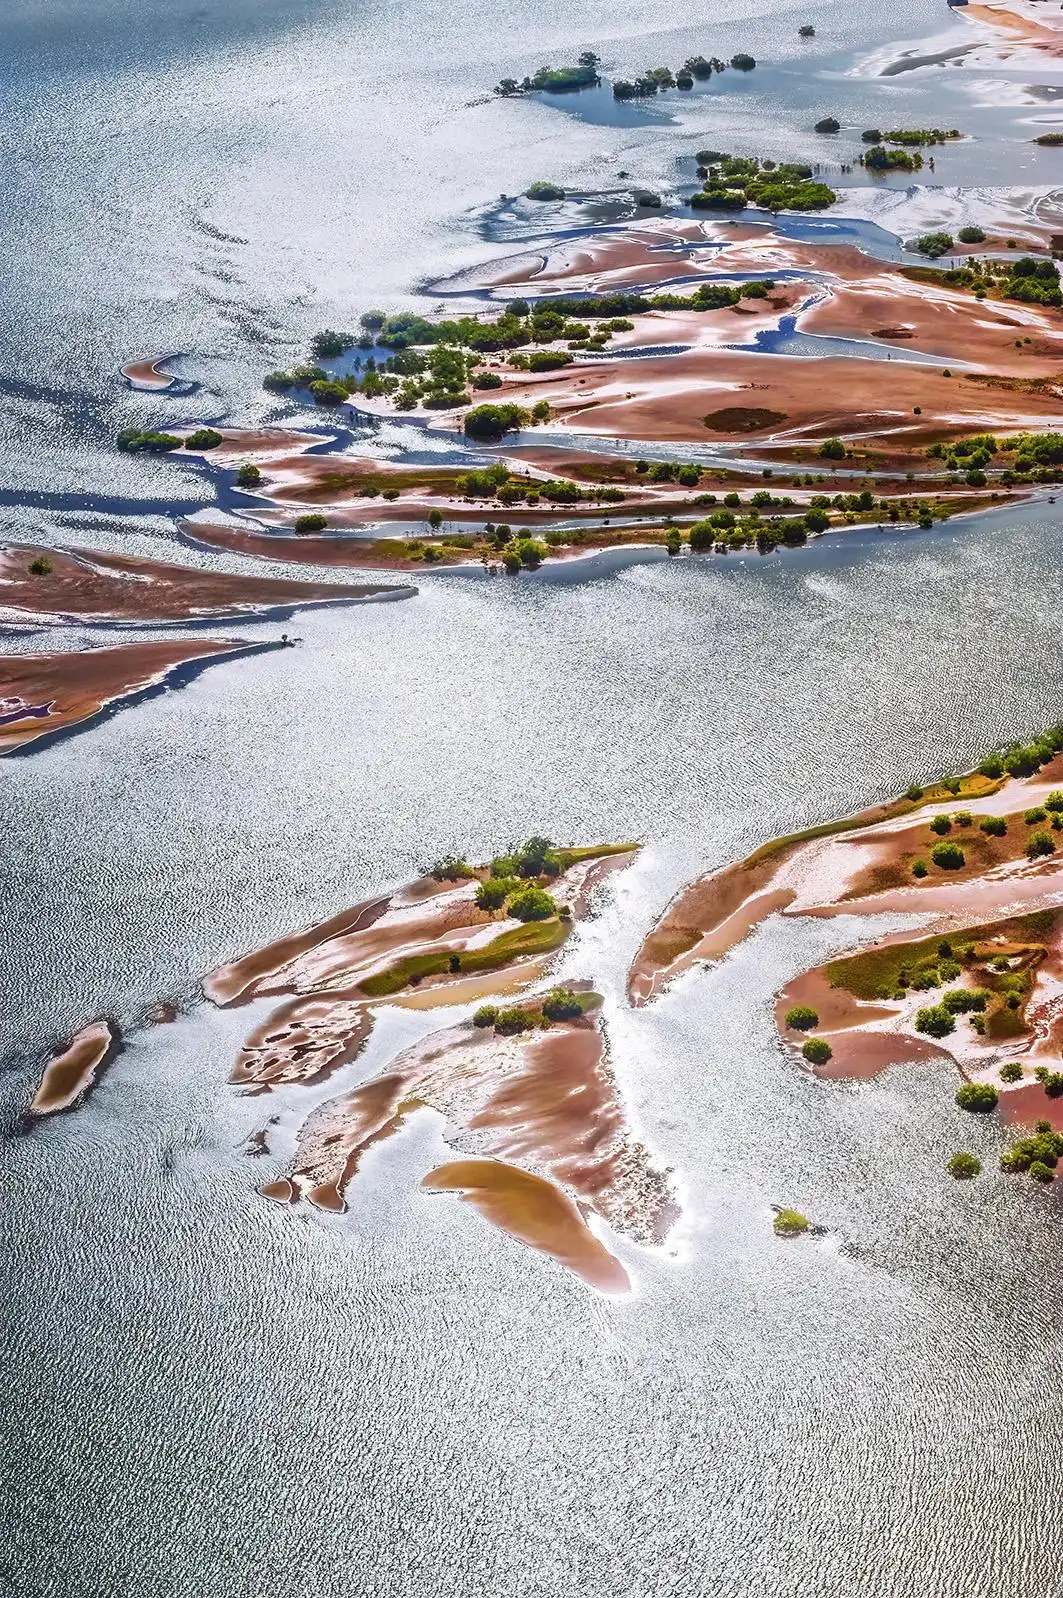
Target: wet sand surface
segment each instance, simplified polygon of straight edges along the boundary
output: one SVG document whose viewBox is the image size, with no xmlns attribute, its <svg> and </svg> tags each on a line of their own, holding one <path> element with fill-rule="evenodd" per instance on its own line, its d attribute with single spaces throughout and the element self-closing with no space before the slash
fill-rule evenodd
<svg viewBox="0 0 1063 1598">
<path fill-rule="evenodd" d="M 429 1172 L 421 1182 L 427 1192 L 456 1192 L 488 1221 L 542 1253 L 548 1254 L 602 1293 L 621 1294 L 630 1290 L 630 1280 L 622 1264 L 594 1237 L 575 1204 L 558 1187 L 543 1178 L 493 1160 L 471 1159 L 450 1162 Z"/>
<path fill-rule="evenodd" d="M 678 1214 L 667 1175 L 655 1168 L 646 1149 L 631 1137 L 606 1057 L 599 1019 L 554 1023 L 548 1031 L 506 1036 L 466 1023 L 435 1033 L 396 1056 L 375 1078 L 315 1109 L 299 1131 L 294 1159 L 283 1177 L 284 1189 L 270 1183 L 266 1193 L 294 1203 L 301 1195 L 320 1208 L 345 1209 L 347 1191 L 368 1146 L 398 1130 L 402 1105 L 429 1105 L 445 1117 L 444 1140 L 466 1153 L 479 1152 L 547 1182 L 577 1216 L 576 1204 L 594 1211 L 618 1231 L 645 1245 L 662 1242 Z M 516 1199 L 507 1212 L 510 1223 L 495 1220 L 527 1241 L 533 1241 L 535 1206 L 524 1221 Z M 533 1189 L 520 1185 L 516 1191 L 527 1196 Z"/>
<path fill-rule="evenodd" d="M 10 545 L 0 547 L 0 610 L 19 616 L 74 616 L 91 620 L 175 621 L 225 617 L 322 602 L 348 602 L 413 595 L 413 587 L 376 584 L 348 585 L 201 570 L 111 552 L 69 551 Z M 34 574 L 31 563 L 45 558 L 52 570 Z"/>
<path fill-rule="evenodd" d="M 104 709 L 162 683 L 173 671 L 197 661 L 205 664 L 248 649 L 240 640 L 187 639 L 161 642 L 126 644 L 91 650 L 0 657 L 0 699 L 5 705 L 25 707 L 25 715 L 8 708 L 4 725 L 0 725 L 0 754 L 10 753 L 88 721 Z"/>
<path fill-rule="evenodd" d="M 48 1063 L 30 1107 L 32 1115 L 42 1117 L 68 1109 L 87 1094 L 96 1081 L 99 1072 L 118 1046 L 117 1032 L 109 1021 L 101 1020 L 84 1027 L 64 1049 Z"/>
</svg>

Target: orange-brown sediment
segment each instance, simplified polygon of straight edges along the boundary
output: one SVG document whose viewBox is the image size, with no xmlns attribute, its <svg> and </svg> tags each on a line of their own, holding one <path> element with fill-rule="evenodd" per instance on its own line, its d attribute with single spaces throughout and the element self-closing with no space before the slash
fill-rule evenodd
<svg viewBox="0 0 1063 1598">
<path fill-rule="evenodd" d="M 427 1191 L 455 1191 L 491 1223 L 535 1249 L 554 1258 L 599 1291 L 612 1294 L 628 1292 L 631 1282 L 621 1263 L 594 1237 L 573 1201 L 549 1180 L 495 1160 L 463 1159 L 439 1166 L 424 1177 L 421 1186 Z"/>
<path fill-rule="evenodd" d="M 30 1107 L 34 1115 L 43 1117 L 69 1108 L 87 1093 L 96 1080 L 99 1071 L 113 1052 L 116 1045 L 116 1033 L 110 1022 L 102 1020 L 84 1027 L 64 1049 L 49 1062 Z"/>
</svg>

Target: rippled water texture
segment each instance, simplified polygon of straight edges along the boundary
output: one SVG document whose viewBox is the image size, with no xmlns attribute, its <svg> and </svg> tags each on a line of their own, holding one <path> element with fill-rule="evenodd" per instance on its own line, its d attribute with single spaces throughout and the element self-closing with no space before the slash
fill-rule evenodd
<svg viewBox="0 0 1063 1598">
<path fill-rule="evenodd" d="M 19 906 L 6 954 L 11 1062 L 4 1212 L 11 1475 L 20 1514 L 6 1523 L 6 1575 L 14 1593 L 146 1594 L 523 1593 L 929 1594 L 1046 1592 L 1024 1570 L 1058 1568 L 1063 1542 L 1054 1489 L 1058 1232 L 1053 1204 L 1015 1184 L 946 1185 L 942 1162 L 962 1138 L 993 1160 L 997 1132 L 961 1120 L 942 1076 L 914 1070 L 855 1087 L 811 1081 L 778 1051 L 769 1000 L 780 982 L 846 939 L 845 922 L 768 926 L 715 972 L 692 977 L 656 1008 L 631 1014 L 620 1002 L 625 964 L 654 913 L 681 880 L 769 835 L 872 798 L 1057 711 L 1060 664 L 1055 521 L 832 541 L 794 558 L 645 564 L 584 585 L 441 578 L 410 604 L 307 616 L 297 672 L 281 656 L 225 668 L 27 763 L 0 790 L 6 903 Z M 474 854 L 535 827 L 561 837 L 646 836 L 649 848 L 567 960 L 605 986 L 616 1067 L 645 1137 L 678 1170 L 687 1216 L 670 1255 L 617 1246 L 641 1289 L 635 1300 L 605 1301 L 446 1198 L 420 1195 L 412 1181 L 444 1155 L 430 1114 L 369 1156 L 350 1217 L 335 1222 L 267 1207 L 253 1189 L 274 1167 L 239 1151 L 266 1114 L 306 1099 L 240 1100 L 223 1084 L 245 1020 L 203 1011 L 136 1037 L 81 1113 L 18 1134 L 41 1012 L 62 1028 L 102 1004 L 127 1018 L 164 993 L 188 1002 L 194 973 L 228 951 L 358 897 L 459 840 Z M 769 1203 L 794 1202 L 832 1230 L 824 1242 L 777 1243 Z M 359 1073 L 423 1021 L 406 1015 L 369 1047 Z"/>
<path fill-rule="evenodd" d="M 846 535 L 767 559 L 609 561 L 511 583 L 428 573 L 414 601 L 302 616 L 303 649 L 226 664 L 71 741 L 0 770 L 0 1122 L 4 1417 L 0 1589 L 19 1598 L 633 1598 L 1054 1598 L 1063 1557 L 1056 1456 L 1061 1414 L 1057 1207 L 1025 1184 L 948 1184 L 941 1168 L 961 1140 L 994 1166 L 999 1133 L 951 1109 L 951 1080 L 929 1069 L 854 1086 L 813 1081 L 779 1051 L 770 998 L 784 980 L 847 941 L 846 922 L 769 923 L 715 971 L 693 975 L 655 1008 L 630 1013 L 621 1000 L 627 963 L 657 912 L 688 877 L 771 836 L 879 798 L 1060 715 L 1058 515 L 1048 507 L 923 533 Z M 4 228 L 0 237 L 0 518 L 6 531 L 173 552 L 172 506 L 211 495 L 186 469 L 116 455 L 113 433 L 134 418 L 257 414 L 256 375 L 301 350 L 308 330 L 408 296 L 417 280 L 483 257 L 471 212 L 541 176 L 602 187 L 624 166 L 641 182 L 672 181 L 699 135 L 796 154 L 815 115 L 959 122 L 955 68 L 870 83 L 847 75 L 855 53 L 951 24 L 924 5 L 786 8 L 752 0 L 688 27 L 663 0 L 514 6 L 241 0 L 149 8 L 132 0 L 9 0 L 0 16 Z M 217 961 L 405 878 L 444 849 L 481 856 L 532 830 L 575 841 L 634 836 L 647 845 L 564 959 L 602 989 L 617 1076 L 641 1135 L 676 1170 L 685 1219 L 665 1252 L 614 1243 L 639 1291 L 608 1301 L 417 1180 L 448 1156 L 428 1111 L 367 1156 L 346 1218 L 269 1207 L 255 1191 L 277 1166 L 242 1149 L 271 1112 L 290 1130 L 312 1097 L 237 1098 L 225 1081 L 248 1017 L 196 1007 L 197 977 Z M 745 48 L 776 63 L 680 111 L 613 128 L 533 102 L 474 104 L 494 80 L 593 43 L 621 70 Z M 83 1110 L 27 1130 L 21 1118 L 49 1044 L 101 1012 L 134 1031 Z M 172 349 L 195 392 L 167 400 L 129 395 L 112 376 L 124 359 Z M 346 1084 L 440 1021 L 405 1012 L 384 1022 Z M 829 1230 L 823 1241 L 773 1239 L 770 1204 L 796 1204 Z M 816 64 L 777 54 L 806 19 L 817 26 Z M 176 1024 L 135 1029 L 158 999 L 182 1008 Z M 979 176 L 965 151 L 950 182 Z"/>
</svg>

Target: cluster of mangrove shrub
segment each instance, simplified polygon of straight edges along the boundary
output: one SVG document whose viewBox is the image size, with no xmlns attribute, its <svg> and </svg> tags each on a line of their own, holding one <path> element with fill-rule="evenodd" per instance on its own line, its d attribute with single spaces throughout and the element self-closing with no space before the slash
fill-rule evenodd
<svg viewBox="0 0 1063 1598">
<path fill-rule="evenodd" d="M 688 91 L 693 89 L 696 80 L 705 82 L 714 74 L 723 73 L 729 65 L 735 70 L 746 72 L 755 70 L 756 58 L 745 52 L 736 52 L 727 63 L 719 57 L 691 56 L 677 69 L 662 67 L 651 68 L 633 79 L 616 79 L 613 84 L 614 97 L 622 101 L 650 97 L 673 88 Z"/>
<path fill-rule="evenodd" d="M 601 86 L 600 56 L 590 49 L 579 54 L 576 64 L 557 67 L 545 66 L 519 80 L 513 77 L 503 77 L 493 91 L 502 98 L 536 92 L 563 94 Z M 717 57 L 707 58 L 701 54 L 688 57 L 677 70 L 665 66 L 650 68 L 632 79 L 618 79 L 613 82 L 613 96 L 621 101 L 649 97 L 671 89 L 692 90 L 697 80 L 703 81 L 727 69 L 728 63 Z M 757 62 L 751 55 L 739 52 L 730 58 L 730 67 L 740 71 L 752 71 Z"/>
<path fill-rule="evenodd" d="M 1032 989 L 1035 970 L 1044 953 L 1044 944 L 1029 944 L 1008 955 L 979 955 L 974 944 L 951 946 L 946 939 L 939 947 L 949 949 L 948 958 L 926 953 L 913 964 L 903 964 L 895 976 L 896 988 L 883 988 L 881 996 L 901 1000 L 910 992 L 938 988 L 955 980 L 965 967 L 980 986 L 947 988 L 936 1003 L 919 1009 L 915 1018 L 916 1031 L 941 1040 L 953 1032 L 958 1018 L 966 1017 L 973 1031 L 1004 1039 L 1024 1030 L 1022 1011 Z"/>
<path fill-rule="evenodd" d="M 621 503 L 624 498 L 623 490 L 615 487 L 597 484 L 582 490 L 576 483 L 564 480 L 542 480 L 516 474 L 502 461 L 485 468 L 478 468 L 458 476 L 455 485 L 455 492 L 468 500 L 493 500 L 505 505 L 524 503 L 535 506 L 546 500 L 547 504 L 565 505 L 580 503 Z"/>
<path fill-rule="evenodd" d="M 870 145 L 890 144 L 913 147 L 935 145 L 964 137 L 958 129 L 897 129 L 882 131 L 876 128 L 863 130 L 861 137 L 862 141 Z"/>
<path fill-rule="evenodd" d="M 1052 1181 L 1058 1163 L 1063 1154 L 1063 1134 L 1053 1129 L 1050 1121 L 1044 1119 L 1036 1121 L 1033 1135 L 1020 1138 L 1001 1156 L 999 1162 L 1001 1170 L 1009 1174 L 1028 1173 L 1033 1180 L 1046 1184 Z"/>
<path fill-rule="evenodd" d="M 1047 257 L 1022 256 L 1015 259 L 971 258 L 962 266 L 944 270 L 925 267 L 903 267 L 901 272 L 917 281 L 933 282 L 971 290 L 979 300 L 990 297 L 1055 307 L 1063 305 L 1059 268 Z M 925 235 L 916 245 L 932 240 L 947 241 L 939 251 L 931 250 L 923 253 L 945 253 L 951 246 L 951 235 Z"/>
<path fill-rule="evenodd" d="M 549 838 L 537 836 L 514 848 L 509 854 L 492 859 L 489 873 L 476 890 L 475 900 L 479 908 L 492 914 L 503 910 L 507 916 L 525 922 L 541 921 L 559 915 L 564 919 L 572 914 L 567 906 L 559 906 L 543 885 L 559 875 L 564 868 L 563 855 Z"/>
<path fill-rule="evenodd" d="M 937 259 L 953 250 L 957 239 L 960 243 L 971 244 L 984 242 L 986 237 L 984 230 L 980 227 L 972 224 L 959 229 L 955 240 L 952 234 L 946 231 L 933 231 L 917 237 L 907 247 L 931 259 Z"/>
<path fill-rule="evenodd" d="M 1038 145 L 1046 147 L 1057 147 L 1063 144 L 1063 132 L 1049 132 L 1036 137 L 1032 142 Z"/>
<path fill-rule="evenodd" d="M 119 449 L 127 452 L 168 453 L 182 447 L 197 451 L 207 451 L 217 448 L 224 442 L 222 434 L 214 429 L 205 427 L 194 430 L 184 438 L 165 432 L 132 428 L 124 430 L 118 435 L 117 444 Z"/>
<path fill-rule="evenodd" d="M 1022 777 L 1030 776 L 1050 761 L 1063 750 L 1063 725 L 1058 724 L 1047 729 L 1028 744 L 1017 742 L 987 756 L 977 768 L 980 775 L 994 779 L 1005 776 Z M 1056 815 L 1063 811 L 1063 794 L 1052 793 L 1045 803 L 1045 809 Z"/>
<path fill-rule="evenodd" d="M 912 172 L 920 170 L 923 165 L 922 155 L 917 151 L 909 151 L 898 148 L 890 148 L 882 144 L 873 144 L 859 158 L 861 164 L 868 170 L 874 172 L 892 171 L 896 170 Z"/>
<path fill-rule="evenodd" d="M 694 523 L 689 530 L 689 547 L 693 553 L 722 552 L 754 546 L 763 554 L 781 546 L 798 547 L 806 543 L 810 531 L 821 531 L 830 521 L 823 513 L 812 511 L 798 518 L 777 519 L 767 522 L 762 520 L 759 511 L 752 509 L 740 518 L 727 508 L 712 513 L 709 517 Z"/>
<path fill-rule="evenodd" d="M 927 456 L 942 460 L 947 470 L 965 474 L 971 486 L 982 486 L 986 483 L 985 469 L 991 465 L 996 457 L 1006 457 L 999 473 L 999 482 L 1007 487 L 1017 483 L 1059 481 L 1063 467 L 1063 434 L 1054 432 L 1042 433 L 1025 432 L 1000 441 L 991 434 L 980 434 L 948 443 L 939 443 L 928 447 Z"/>
<path fill-rule="evenodd" d="M 361 334 L 325 330 L 313 339 L 314 361 L 266 373 L 262 385 L 271 392 L 307 391 L 317 405 L 334 408 L 359 393 L 366 398 L 388 397 L 401 412 L 417 408 L 454 409 L 470 403 L 469 385 L 474 391 L 501 388 L 503 379 L 495 372 L 482 369 L 481 355 L 566 342 L 566 352 L 536 349 L 525 356 L 511 356 L 511 365 L 537 373 L 569 365 L 576 350 L 592 353 L 604 347 L 616 332 L 632 330 L 629 313 L 673 309 L 708 311 L 730 307 L 747 298 L 765 298 L 776 285 L 769 278 L 741 284 L 705 283 L 688 295 L 623 293 L 610 295 L 562 296 L 529 304 L 525 299 L 511 300 L 499 316 L 474 315 L 431 321 L 415 312 L 363 314 Z M 357 347 L 352 373 L 329 372 L 318 362 L 343 357 Z M 389 354 L 374 353 L 382 346 Z"/>
<path fill-rule="evenodd" d="M 734 156 L 722 151 L 704 150 L 697 154 L 698 174 L 704 188 L 690 199 L 691 206 L 698 209 L 739 211 L 750 205 L 773 211 L 785 210 L 818 211 L 832 206 L 838 195 L 824 183 L 814 180 L 812 167 L 803 163 L 780 163 L 755 157 Z"/>
<path fill-rule="evenodd" d="M 30 562 L 28 568 L 29 573 L 34 576 L 49 576 L 53 570 L 53 563 L 47 556 L 41 555 L 33 558 Z"/>
<path fill-rule="evenodd" d="M 236 485 L 241 488 L 252 488 L 260 486 L 263 481 L 264 474 L 259 466 L 252 462 L 243 462 L 236 473 Z"/>
<path fill-rule="evenodd" d="M 948 1162 L 947 1169 L 950 1175 L 959 1180 L 969 1180 L 978 1176 L 982 1169 L 981 1163 L 975 1155 L 966 1151 L 961 1151 L 954 1154 Z"/>
<path fill-rule="evenodd" d="M 541 202 L 559 201 L 566 198 L 566 192 L 563 187 L 547 180 L 536 180 L 524 192 L 526 198 Z"/>
<path fill-rule="evenodd" d="M 546 994 L 541 1001 L 503 1007 L 492 1004 L 484 1004 L 477 1009 L 472 1018 L 473 1026 L 480 1029 L 492 1028 L 497 1035 L 510 1036 L 536 1029 L 548 1029 L 553 1023 L 580 1019 L 592 1008 L 600 1002 L 600 996 L 594 992 L 577 993 L 568 988 L 558 987 Z"/>
<path fill-rule="evenodd" d="M 599 73 L 600 58 L 595 52 L 588 50 L 581 53 L 575 65 L 556 68 L 545 66 L 519 81 L 511 77 L 503 77 L 493 90 L 498 96 L 507 97 L 533 92 L 568 93 L 599 85 L 601 81 Z"/>
</svg>

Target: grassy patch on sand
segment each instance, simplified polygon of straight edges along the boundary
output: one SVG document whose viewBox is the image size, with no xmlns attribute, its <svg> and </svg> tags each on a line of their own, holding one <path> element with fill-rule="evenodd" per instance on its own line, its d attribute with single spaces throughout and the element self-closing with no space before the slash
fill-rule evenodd
<svg viewBox="0 0 1063 1598">
<path fill-rule="evenodd" d="M 876 947 L 831 961 L 823 968 L 830 985 L 848 992 L 858 999 L 872 1000 L 891 997 L 912 984 L 902 982 L 902 972 L 919 977 L 919 992 L 925 978 L 928 994 L 934 987 L 951 985 L 957 980 L 953 967 L 965 970 L 974 983 L 995 995 L 986 1013 L 986 1031 L 993 1036 L 1013 1036 L 1024 1030 L 1021 1002 L 1029 992 L 1033 970 L 1042 958 L 1058 912 L 1045 911 L 952 931 L 944 939 L 939 935 Z M 1020 995 L 1020 1006 L 1009 1010 L 1006 997 L 1014 991 Z M 994 970 L 991 961 L 1008 960 L 1008 970 Z"/>
<path fill-rule="evenodd" d="M 548 920 L 527 923 L 507 931 L 482 948 L 458 953 L 458 970 L 462 975 L 498 970 L 520 959 L 551 953 L 563 943 L 571 930 L 572 922 L 555 917 Z M 367 978 L 360 986 L 362 993 L 369 997 L 385 997 L 417 984 L 426 977 L 451 972 L 452 950 L 407 956 L 386 969 Z"/>
</svg>

